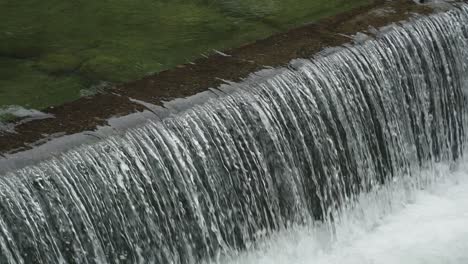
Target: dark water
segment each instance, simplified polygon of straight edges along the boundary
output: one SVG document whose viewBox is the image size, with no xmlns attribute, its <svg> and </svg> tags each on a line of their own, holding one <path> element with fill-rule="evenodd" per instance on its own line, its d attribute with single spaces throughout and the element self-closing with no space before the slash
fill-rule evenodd
<svg viewBox="0 0 468 264">
<path fill-rule="evenodd" d="M 247 43 L 307 22 L 312 22 L 322 17 L 338 13 L 369 2 L 369 0 L 346 1 L 342 0 L 197 0 L 105 0 L 101 1 L 87 0 L 66 1 L 56 0 L 26 0 L 22 1 L 2 0 L 0 6 L 0 107 L 7 105 L 20 105 L 24 107 L 38 109 L 76 99 L 99 91 L 100 86 L 131 80 L 185 63 L 189 62 L 199 57 L 213 53 L 213 49 L 221 50 Z"/>
<path fill-rule="evenodd" d="M 386 182 L 395 175 L 409 175 L 422 168 L 429 168 L 440 161 L 453 161 L 459 159 L 465 142 L 466 116 L 465 98 L 468 51 L 468 6 L 459 9 L 398 26 L 375 39 L 316 59 L 299 61 L 270 77 L 242 84 L 235 94 L 211 101 L 158 123 L 151 123 L 95 144 L 78 148 L 36 165 L 8 173 L 0 178 L 0 263 L 193 263 L 233 251 L 251 248 L 257 239 L 292 225 L 303 225 L 315 220 L 332 221 L 334 213 L 360 193 Z"/>
</svg>

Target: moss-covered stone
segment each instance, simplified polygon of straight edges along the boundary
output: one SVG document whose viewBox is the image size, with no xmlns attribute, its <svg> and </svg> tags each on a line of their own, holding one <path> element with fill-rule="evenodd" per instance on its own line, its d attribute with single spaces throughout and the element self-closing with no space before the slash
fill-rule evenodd
<svg viewBox="0 0 468 264">
<path fill-rule="evenodd" d="M 246 17 L 252 17 L 257 18 L 267 16 L 276 13 L 278 13 L 283 6 L 283 0 L 266 0 L 262 1 L 254 0 L 225 0 L 217 2 L 225 12 L 233 14 L 237 16 Z"/>
<path fill-rule="evenodd" d="M 205 54 L 238 46 L 270 35 L 295 25 L 313 21 L 320 17 L 348 9 L 372 0 L 170 0 L 103 0 L 99 1 L 89 0 L 66 1 L 60 0 L 24 0 L 20 1 L 0 1 L 0 17 L 9 17 L 0 24 L 0 67 L 8 68 L 0 70 L 0 104 L 11 101 L 22 102 L 23 104 L 40 105 L 47 101 L 55 103 L 61 98 L 68 100 L 79 96 L 78 88 L 85 84 L 94 85 L 100 81 L 121 82 L 140 78 L 147 74 L 158 72 L 195 59 Z M 44 94 L 55 97 L 44 101 Z M 35 103 L 39 97 L 42 103 Z M 10 70 L 18 66 L 20 70 Z M 3 98 L 7 95 L 15 99 Z M 70 86 L 59 87 L 59 84 Z"/>
<path fill-rule="evenodd" d="M 71 72 L 77 69 L 80 65 L 82 60 L 78 57 L 70 54 L 65 53 L 61 54 L 59 53 L 57 54 L 49 54 L 40 58 L 36 65 L 39 69 L 48 73 L 56 74 L 59 73 L 64 73 Z"/>
<path fill-rule="evenodd" d="M 14 32 L 6 31 L 4 32 L 0 32 L 0 57 L 19 58 L 31 58 L 39 56 L 42 52 L 44 48 L 42 44 L 40 32 Z"/>
<path fill-rule="evenodd" d="M 8 59 L 4 58 L 0 60 L 0 106 L 11 105 L 19 105 L 28 108 L 42 109 L 48 106 L 56 105 L 79 98 L 80 90 L 87 87 L 91 84 L 76 75 L 67 75 L 59 76 L 46 74 L 35 67 L 34 63 L 28 60 L 20 59 Z"/>
<path fill-rule="evenodd" d="M 84 76 L 90 79 L 98 81 L 104 81 L 119 82 L 127 80 L 131 74 L 128 71 L 124 62 L 120 59 L 116 57 L 111 56 L 101 55 L 102 56 L 97 56 L 84 62 L 80 69 L 80 73 Z"/>
</svg>

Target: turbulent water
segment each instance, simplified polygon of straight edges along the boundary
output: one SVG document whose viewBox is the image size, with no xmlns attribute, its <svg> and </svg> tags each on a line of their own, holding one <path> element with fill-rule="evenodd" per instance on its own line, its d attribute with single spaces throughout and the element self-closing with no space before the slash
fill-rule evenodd
<svg viewBox="0 0 468 264">
<path fill-rule="evenodd" d="M 251 249 L 259 241 L 275 232 L 299 226 L 308 226 L 316 220 L 331 228 L 360 196 L 400 177 L 414 177 L 413 188 L 430 181 L 432 177 L 416 177 L 421 169 L 430 170 L 439 162 L 456 162 L 463 152 L 466 126 L 465 91 L 467 87 L 468 35 L 468 7 L 464 7 L 397 26 L 373 40 L 310 60 L 296 62 L 271 76 L 239 84 L 239 91 L 225 97 L 207 102 L 181 114 L 131 130 L 120 136 L 114 136 L 96 144 L 81 147 L 34 166 L 8 173 L 0 178 L 0 263 L 194 263 L 200 261 L 216 261 L 233 252 Z"/>
<path fill-rule="evenodd" d="M 468 160 L 465 159 L 460 167 L 454 171 L 444 166 L 437 166 L 436 171 L 426 171 L 420 174 L 421 178 L 432 177 L 432 181 L 416 188 L 400 188 L 410 182 L 414 177 L 399 180 L 373 192 L 362 195 L 352 209 L 342 213 L 333 233 L 326 227 L 320 226 L 301 227 L 276 234 L 266 241 L 262 241 L 257 249 L 219 261 L 225 264 L 303 264 L 307 263 L 322 264 L 442 264 L 457 264 L 468 263 Z"/>
</svg>

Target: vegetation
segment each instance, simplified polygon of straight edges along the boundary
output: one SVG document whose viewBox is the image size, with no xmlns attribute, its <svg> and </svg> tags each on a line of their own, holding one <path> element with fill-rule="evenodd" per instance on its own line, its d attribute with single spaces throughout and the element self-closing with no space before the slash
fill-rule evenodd
<svg viewBox="0 0 468 264">
<path fill-rule="evenodd" d="M 0 0 L 0 17 L 4 18 L 0 24 L 0 105 L 18 105 L 38 109 L 76 99 L 82 94 L 88 94 L 84 90 L 103 82 L 123 82 L 134 79 L 188 62 L 215 49 L 220 50 L 240 45 L 304 23 L 370 2 L 370 0 L 159 0 L 77 0 L 73 1 L 53 0 Z"/>
</svg>

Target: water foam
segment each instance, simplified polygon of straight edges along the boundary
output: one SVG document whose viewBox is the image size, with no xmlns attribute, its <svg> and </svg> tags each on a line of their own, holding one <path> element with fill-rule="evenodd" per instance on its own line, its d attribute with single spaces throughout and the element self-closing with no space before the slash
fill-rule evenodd
<svg viewBox="0 0 468 264">
<path fill-rule="evenodd" d="M 302 264 L 308 263 L 321 264 L 343 263 L 352 264 L 413 264 L 468 263 L 468 163 L 466 159 L 456 170 L 450 171 L 447 166 L 440 166 L 434 171 L 421 173 L 427 177 L 429 173 L 433 181 L 414 185 L 414 181 L 410 183 L 405 179 L 394 183 L 386 188 L 361 196 L 360 201 L 351 209 L 341 215 L 338 223 L 326 227 L 314 226 L 302 227 L 278 233 L 255 250 L 235 256 L 230 259 L 218 260 L 222 263 L 238 264 L 273 264 L 277 263 Z M 414 187 L 412 188 L 401 188 L 401 184 Z"/>
</svg>

